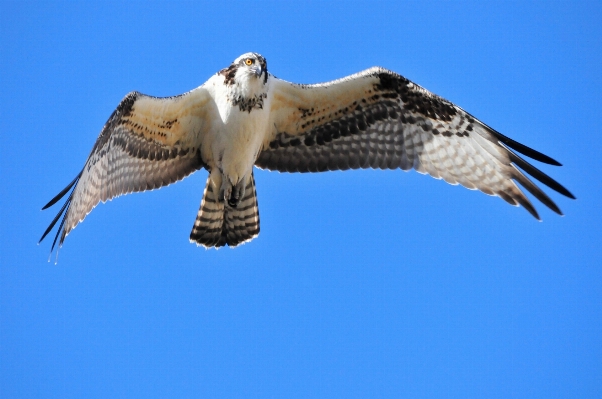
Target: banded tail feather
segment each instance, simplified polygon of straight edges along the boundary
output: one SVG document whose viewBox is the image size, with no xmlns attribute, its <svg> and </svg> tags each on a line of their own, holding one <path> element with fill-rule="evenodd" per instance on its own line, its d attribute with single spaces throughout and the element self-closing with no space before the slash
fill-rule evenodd
<svg viewBox="0 0 602 399">
<path fill-rule="evenodd" d="M 208 177 L 200 208 L 190 236 L 190 241 L 208 248 L 213 247 L 220 247 L 226 245 L 233 247 L 251 240 L 257 236 L 260 232 L 258 205 L 253 174 L 252 173 L 245 189 L 245 195 L 235 208 L 228 206 L 218 198 L 218 194 L 211 183 L 210 177 Z"/>
</svg>

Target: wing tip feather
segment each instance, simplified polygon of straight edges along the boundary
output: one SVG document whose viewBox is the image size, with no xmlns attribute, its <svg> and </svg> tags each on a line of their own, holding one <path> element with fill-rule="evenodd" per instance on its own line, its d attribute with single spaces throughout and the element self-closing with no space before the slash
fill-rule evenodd
<svg viewBox="0 0 602 399">
<path fill-rule="evenodd" d="M 567 189 L 555 180 L 538 169 L 522 158 L 520 157 L 506 146 L 504 146 L 508 152 L 510 161 L 516 166 L 520 167 L 522 169 L 534 178 L 550 188 L 568 198 L 573 199 L 577 198 Z"/>
<path fill-rule="evenodd" d="M 45 210 L 49 208 L 58 202 L 77 182 L 81 176 L 83 172 L 83 169 L 65 188 L 54 197 L 44 206 L 43 206 L 41 210 Z"/>
<path fill-rule="evenodd" d="M 534 149 L 516 141 L 506 136 L 492 128 L 486 124 L 479 120 L 480 123 L 484 125 L 489 133 L 506 146 L 513 149 L 518 152 L 528 157 L 543 163 L 549 164 L 555 166 L 562 166 L 562 164 L 554 159 Z M 469 114 L 472 118 L 477 119 L 473 116 Z"/>
</svg>

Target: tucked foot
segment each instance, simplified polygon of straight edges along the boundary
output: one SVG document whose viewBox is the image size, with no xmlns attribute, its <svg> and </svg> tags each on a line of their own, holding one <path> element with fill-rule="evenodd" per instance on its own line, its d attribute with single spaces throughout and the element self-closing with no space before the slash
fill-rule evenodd
<svg viewBox="0 0 602 399">
<path fill-rule="evenodd" d="M 228 180 L 229 179 L 224 179 L 222 186 L 220 190 L 220 194 L 219 198 L 233 208 L 236 208 L 241 201 L 244 196 L 245 190 L 245 179 L 241 179 L 236 185 L 232 185 Z"/>
</svg>

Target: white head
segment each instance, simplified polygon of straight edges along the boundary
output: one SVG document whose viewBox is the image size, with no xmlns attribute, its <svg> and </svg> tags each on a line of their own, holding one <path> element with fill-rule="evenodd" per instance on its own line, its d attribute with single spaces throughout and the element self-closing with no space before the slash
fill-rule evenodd
<svg viewBox="0 0 602 399">
<path fill-rule="evenodd" d="M 242 55 L 235 59 L 229 67 L 221 70 L 219 74 L 224 76 L 225 78 L 224 82 L 228 85 L 237 84 L 260 83 L 264 84 L 267 83 L 268 77 L 267 63 L 264 57 L 256 53 L 250 52 Z"/>
<path fill-rule="evenodd" d="M 218 72 L 218 76 L 223 76 L 223 81 L 227 94 L 228 101 L 233 105 L 238 107 L 241 111 L 250 113 L 253 109 L 263 109 L 264 99 L 267 99 L 268 83 L 268 77 L 267 64 L 265 58 L 258 54 L 250 52 L 242 55 L 233 61 L 229 67 Z"/>
</svg>

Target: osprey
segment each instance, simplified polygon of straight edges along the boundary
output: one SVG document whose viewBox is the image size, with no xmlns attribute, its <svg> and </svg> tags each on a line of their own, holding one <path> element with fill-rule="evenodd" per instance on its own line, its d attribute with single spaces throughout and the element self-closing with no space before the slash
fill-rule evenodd
<svg viewBox="0 0 602 399">
<path fill-rule="evenodd" d="M 65 212 L 52 245 L 52 251 L 60 235 L 59 248 L 70 231 L 98 204 L 123 194 L 154 189 L 173 183 L 202 168 L 209 172 L 200 207 L 189 240 L 205 247 L 236 246 L 259 235 L 259 217 L 253 167 L 284 172 L 317 172 L 363 168 L 416 170 L 420 173 L 500 197 L 512 205 L 521 205 L 539 220 L 538 213 L 516 182 L 556 213 L 562 214 L 556 204 L 520 170 L 525 172 L 554 190 L 570 198 L 575 198 L 567 189 L 517 155 L 514 150 L 543 163 L 560 165 L 557 161 L 501 134 L 452 103 L 391 71 L 377 67 L 328 83 L 308 85 L 293 84 L 269 74 L 265 58 L 256 53 L 246 53 L 239 57 L 228 67 L 219 71 L 200 87 L 179 96 L 159 98 L 133 92 L 126 95 L 103 128 L 82 170 L 73 181 L 42 209 L 52 206 L 73 188 L 67 200 L 40 240 L 44 239 Z"/>
</svg>

